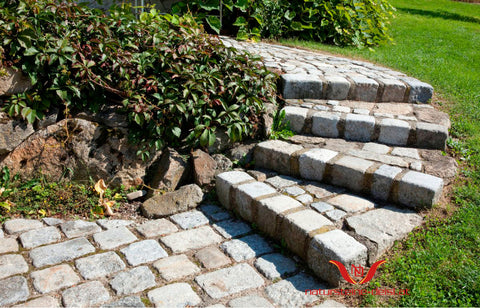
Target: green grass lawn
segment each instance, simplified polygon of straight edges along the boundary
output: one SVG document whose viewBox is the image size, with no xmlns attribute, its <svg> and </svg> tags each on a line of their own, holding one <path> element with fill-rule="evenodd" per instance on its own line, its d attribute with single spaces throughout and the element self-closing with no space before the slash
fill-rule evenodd
<svg viewBox="0 0 480 308">
<path fill-rule="evenodd" d="M 432 306 L 480 306 L 480 218 L 480 111 L 480 5 L 446 0 L 392 0 L 392 4 L 397 8 L 396 16 L 391 25 L 391 33 L 394 39 L 394 43 L 372 50 L 328 46 L 317 43 L 294 40 L 285 40 L 281 43 L 316 49 L 357 58 L 361 58 L 397 69 L 433 85 L 438 95 L 436 101 L 451 115 L 452 127 L 450 134 L 454 138 L 448 142 L 453 151 L 464 163 L 460 172 L 467 179 L 454 186 L 451 208 L 459 208 L 452 217 L 442 221 L 437 220 L 431 214 L 426 227 L 416 231 L 405 241 L 398 245 L 373 285 L 410 289 L 411 295 L 389 300 L 379 296 L 365 297 L 362 303 L 366 305 Z"/>
</svg>

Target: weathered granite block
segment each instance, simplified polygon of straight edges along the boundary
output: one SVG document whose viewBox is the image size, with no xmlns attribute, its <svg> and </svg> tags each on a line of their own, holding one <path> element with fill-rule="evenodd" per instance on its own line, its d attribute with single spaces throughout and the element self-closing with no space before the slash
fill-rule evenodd
<svg viewBox="0 0 480 308">
<path fill-rule="evenodd" d="M 380 134 L 378 140 L 378 142 L 391 145 L 406 145 L 408 140 L 410 130 L 410 126 L 408 122 L 400 120 L 392 119 L 382 119 L 380 126 Z"/>
<path fill-rule="evenodd" d="M 370 167 L 374 165 L 373 162 L 358 158 L 349 156 L 344 156 L 332 165 L 331 179 L 331 183 L 335 185 L 345 187 L 350 189 L 356 192 L 361 192 L 365 188 L 365 175 L 367 171 Z"/>
<path fill-rule="evenodd" d="M 389 198 L 394 179 L 402 170 L 401 168 L 395 167 L 388 165 L 382 165 L 374 172 L 373 177 L 373 181 L 371 189 L 371 193 L 375 199 L 379 199 L 385 201 Z"/>
<path fill-rule="evenodd" d="M 256 222 L 260 230 L 261 230 L 276 239 L 279 240 L 281 236 L 281 232 L 280 225 L 282 221 L 280 214 L 286 211 L 291 209 L 303 207 L 301 203 L 297 201 L 290 197 L 284 195 L 280 195 L 261 200 L 258 207 L 257 220 Z"/>
<path fill-rule="evenodd" d="M 437 149 L 444 150 L 445 148 L 446 141 L 448 137 L 448 131 L 447 127 L 441 125 L 423 122 L 418 122 L 416 126 L 416 146 L 420 148 Z"/>
<path fill-rule="evenodd" d="M 260 182 L 252 182 L 254 183 L 242 184 L 236 188 L 236 200 L 235 205 L 232 206 L 242 217 L 248 221 L 253 221 L 253 202 L 256 198 L 278 193 L 275 189 L 268 185 L 264 183 Z"/>
<path fill-rule="evenodd" d="M 325 78 L 328 84 L 327 85 L 327 99 L 338 100 L 346 100 L 351 86 L 349 81 L 345 78 L 340 76 L 332 76 L 326 75 Z"/>
<path fill-rule="evenodd" d="M 438 201 L 442 193 L 443 187 L 443 179 L 430 175 L 414 171 L 409 171 L 403 176 L 398 185 L 398 202 L 409 207 L 430 207 Z"/>
<path fill-rule="evenodd" d="M 315 99 L 321 99 L 323 95 L 323 83 L 321 79 L 316 75 L 306 74 L 281 74 L 282 96 L 286 99 L 295 99 L 293 98 L 302 99 L 306 98 Z"/>
<path fill-rule="evenodd" d="M 240 171 L 231 171 L 225 172 L 220 174 L 216 176 L 216 190 L 218 198 L 222 205 L 229 209 L 231 208 L 230 201 L 230 190 L 232 186 L 243 182 L 248 181 L 254 180 L 254 178 L 244 172 Z"/>
<path fill-rule="evenodd" d="M 374 131 L 375 123 L 375 118 L 372 116 L 356 114 L 347 114 L 346 118 L 345 131 L 344 136 L 345 134 L 345 139 L 349 140 L 367 142 L 371 140 Z"/>
<path fill-rule="evenodd" d="M 298 151 L 303 149 L 303 147 L 298 145 L 290 144 L 290 143 L 278 140 L 272 140 L 268 141 L 262 142 L 256 146 L 254 154 L 255 158 L 255 163 L 256 167 L 259 167 L 274 170 L 286 174 L 291 174 L 292 170 L 290 162 L 290 158 L 292 154 Z"/>
<path fill-rule="evenodd" d="M 299 170 L 301 177 L 305 179 L 321 181 L 323 178 L 328 161 L 337 156 L 338 152 L 333 151 L 326 149 L 320 149 L 316 148 L 306 152 L 299 156 Z"/>
<path fill-rule="evenodd" d="M 339 131 L 337 126 L 341 118 L 340 114 L 336 113 L 326 112 L 316 112 L 312 117 L 312 133 L 317 136 L 333 138 L 337 138 L 339 135 Z"/>
<path fill-rule="evenodd" d="M 309 110 L 306 108 L 287 106 L 282 110 L 285 111 L 285 117 L 284 122 L 289 123 L 290 127 L 291 130 L 296 133 L 302 133 L 305 122 L 307 118 L 307 114 Z"/>
</svg>

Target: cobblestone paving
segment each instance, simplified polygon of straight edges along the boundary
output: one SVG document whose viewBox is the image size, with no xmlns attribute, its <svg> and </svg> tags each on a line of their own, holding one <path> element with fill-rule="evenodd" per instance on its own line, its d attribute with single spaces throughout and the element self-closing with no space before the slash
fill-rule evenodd
<svg viewBox="0 0 480 308">
<path fill-rule="evenodd" d="M 212 305 L 238 307 L 252 306 L 261 307 L 314 305 L 323 303 L 326 299 L 318 296 L 303 297 L 305 289 L 313 289 L 324 285 L 312 276 L 298 257 L 283 254 L 271 240 L 260 235 L 246 223 L 236 219 L 222 208 L 209 204 L 194 210 L 162 219 L 139 222 L 126 220 L 64 221 L 46 218 L 42 221 L 17 219 L 4 222 L 0 234 L 0 306 L 47 307 L 117 307 L 121 306 L 136 307 L 151 306 L 162 307 L 207 306 Z M 302 280 L 302 284 L 293 283 Z"/>
</svg>

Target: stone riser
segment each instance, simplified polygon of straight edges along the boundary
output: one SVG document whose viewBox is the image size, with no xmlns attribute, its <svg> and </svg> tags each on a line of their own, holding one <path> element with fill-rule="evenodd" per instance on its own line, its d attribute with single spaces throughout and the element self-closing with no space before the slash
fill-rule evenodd
<svg viewBox="0 0 480 308">
<path fill-rule="evenodd" d="M 444 183 L 442 179 L 431 175 L 405 169 L 342 154 L 335 151 L 324 149 L 306 149 L 301 146 L 278 140 L 272 140 L 259 143 L 255 149 L 255 159 L 256 167 L 270 169 L 286 175 L 299 176 L 304 179 L 319 181 L 347 188 L 355 192 L 371 195 L 376 199 L 385 200 L 410 207 L 430 207 L 438 201 L 441 195 Z"/>
<path fill-rule="evenodd" d="M 310 133 L 316 136 L 334 138 L 342 138 L 353 141 L 370 142 L 376 142 L 391 145 L 407 146 L 420 148 L 444 150 L 448 136 L 448 127 L 442 125 L 424 122 L 381 117 L 365 114 L 349 113 L 333 111 L 320 111 L 313 109 L 298 107 L 288 106 L 284 108 L 285 112 L 285 120 L 290 123 L 290 128 L 296 133 Z"/>
</svg>

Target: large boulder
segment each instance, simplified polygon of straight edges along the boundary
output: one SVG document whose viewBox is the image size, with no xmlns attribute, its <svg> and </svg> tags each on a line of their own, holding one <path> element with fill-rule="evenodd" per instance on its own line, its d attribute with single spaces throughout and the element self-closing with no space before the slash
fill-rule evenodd
<svg viewBox="0 0 480 308">
<path fill-rule="evenodd" d="M 198 149 L 192 153 L 193 163 L 194 179 L 196 184 L 202 187 L 205 186 L 209 186 L 213 181 L 215 176 L 215 172 L 217 168 L 217 162 L 207 153 L 203 151 Z"/>
<path fill-rule="evenodd" d="M 4 113 L 0 113 L 0 155 L 5 154 L 10 152 L 14 149 L 20 144 L 27 138 L 34 133 L 34 129 L 32 125 L 19 120 L 11 119 Z"/>
<path fill-rule="evenodd" d="M 179 188 L 178 190 L 172 192 L 168 192 L 162 195 L 155 195 L 144 202 L 141 207 L 143 215 L 149 218 L 159 218 L 186 211 L 197 207 L 203 200 L 204 194 L 199 186 L 195 184 L 190 184 Z"/>
<path fill-rule="evenodd" d="M 32 85 L 28 77 L 22 74 L 22 72 L 15 70 L 11 68 L 4 67 L 0 67 L 0 96 L 6 95 L 10 95 L 24 92 L 30 89 Z"/>
</svg>

